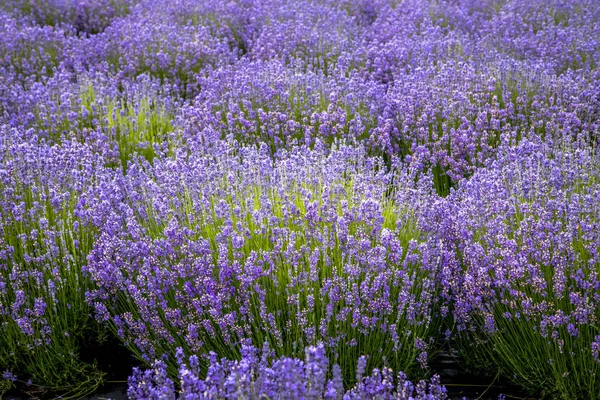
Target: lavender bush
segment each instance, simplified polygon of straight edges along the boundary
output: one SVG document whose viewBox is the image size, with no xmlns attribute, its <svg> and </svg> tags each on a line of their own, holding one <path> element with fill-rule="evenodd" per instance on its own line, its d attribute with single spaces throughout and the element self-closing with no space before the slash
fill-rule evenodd
<svg viewBox="0 0 600 400">
<path fill-rule="evenodd" d="M 74 30 L 78 33 L 93 34 L 103 31 L 115 18 L 125 16 L 136 2 L 135 0 L 90 0 L 84 1 L 66 0 L 8 0 L 2 3 L 2 8 L 19 16 L 23 16 L 32 20 L 40 25 L 57 26 L 65 26 Z"/>
<path fill-rule="evenodd" d="M 38 26 L 27 21 L 11 16 L 0 9 L 0 34 L 3 38 L 0 42 L 0 68 L 3 78 L 3 85 L 13 83 L 25 84 L 34 81 L 43 81 L 53 74 L 57 67 L 68 59 L 68 52 L 73 41 L 73 37 L 68 30 L 46 26 Z"/>
<path fill-rule="evenodd" d="M 267 61 L 241 61 L 230 67 L 214 71 L 199 81 L 203 89 L 191 105 L 183 107 L 180 124 L 186 138 L 195 138 L 202 134 L 200 130 L 209 126 L 211 132 L 218 132 L 221 139 L 234 139 L 246 144 L 267 143 L 273 152 L 298 144 L 312 146 L 319 140 L 330 144 L 339 139 L 350 141 L 365 141 L 376 122 L 371 109 L 378 96 L 383 96 L 385 91 L 381 85 L 365 82 L 357 77 L 346 79 L 327 78 L 311 72 L 292 72 L 279 60 Z"/>
<path fill-rule="evenodd" d="M 6 121 L 12 126 L 24 129 L 34 129 L 37 135 L 51 143 L 60 143 L 65 140 L 76 140 L 90 146 L 92 151 L 100 153 L 106 165 L 126 167 L 127 163 L 134 154 L 142 155 L 151 162 L 157 151 L 168 150 L 174 129 L 173 125 L 176 102 L 167 94 L 163 93 L 158 83 L 144 74 L 119 89 L 109 76 L 98 74 L 76 76 L 61 69 L 56 75 L 48 80 L 45 84 L 35 83 L 27 90 L 14 88 L 11 97 L 19 101 L 12 101 L 5 111 Z"/>
<path fill-rule="evenodd" d="M 41 144 L 18 131 L 2 129 L 0 136 L 0 156 L 2 160 L 0 191 L 0 327 L 3 333 L 0 337 L 0 364 L 4 370 L 14 371 L 21 380 L 31 380 L 35 386 L 62 392 L 66 396 L 78 397 L 99 386 L 104 374 L 93 365 L 80 361 L 79 349 L 82 341 L 102 334 L 102 330 L 90 317 L 91 310 L 86 300 L 86 293 L 93 285 L 82 273 L 82 267 L 93 244 L 94 228 L 85 222 L 86 192 L 92 188 L 98 175 L 97 169 L 101 161 L 91 153 L 87 147 L 71 142 L 58 147 Z"/>
<path fill-rule="evenodd" d="M 546 143 L 528 143 L 513 149 L 507 149 L 498 160 L 487 169 L 479 171 L 454 194 L 447 213 L 452 216 L 453 224 L 445 236 L 456 244 L 462 270 L 453 282 L 455 321 L 467 340 L 462 344 L 468 359 L 484 361 L 497 367 L 510 378 L 532 391 L 540 390 L 555 398 L 596 398 L 600 392 L 598 345 L 600 337 L 597 321 L 600 317 L 598 272 L 600 245 L 600 185 L 600 161 L 594 152 L 565 145 L 554 149 Z"/>
<path fill-rule="evenodd" d="M 77 56 L 78 67 L 93 71 L 108 71 L 117 75 L 118 79 L 125 82 L 144 74 L 160 80 L 161 84 L 173 88 L 180 96 L 189 98 L 197 94 L 200 89 L 197 83 L 197 78 L 206 69 L 231 62 L 235 59 L 235 55 L 228 45 L 226 39 L 213 35 L 207 26 L 179 25 L 170 19 L 155 19 L 139 18 L 134 14 L 126 18 L 118 20 L 102 33 L 93 37 L 75 51 Z"/>
<path fill-rule="evenodd" d="M 415 385 L 400 371 L 395 378 L 390 368 L 374 369 L 371 376 L 364 376 L 367 358 L 363 356 L 358 361 L 357 382 L 349 391 L 344 388 L 340 368 L 336 363 L 331 369 L 323 344 L 305 348 L 305 359 L 275 358 L 273 353 L 266 344 L 261 353 L 251 346 L 243 346 L 241 361 L 218 360 L 215 353 L 210 354 L 210 365 L 205 379 L 200 378 L 199 359 L 195 356 L 190 357 L 188 363 L 184 358 L 182 349 L 178 349 L 179 376 L 178 381 L 179 390 L 175 389 L 174 383 L 167 375 L 166 365 L 160 361 L 153 362 L 153 368 L 145 371 L 136 369 L 129 380 L 128 395 L 130 399 L 243 399 L 291 399 L 295 398 L 318 399 L 399 399 L 442 400 L 447 399 L 446 388 L 440 384 L 439 377 L 434 376 L 429 383 L 423 380 Z"/>
<path fill-rule="evenodd" d="M 428 349 L 436 350 L 440 326 L 437 316 L 436 272 L 445 261 L 445 251 L 418 229 L 407 201 L 410 179 L 399 171 L 387 174 L 379 160 L 366 158 L 363 149 L 343 146 L 327 155 L 300 147 L 273 163 L 268 152 L 247 148 L 235 149 L 225 144 L 208 153 L 194 147 L 180 151 L 175 159 L 156 161 L 153 169 L 133 164 L 126 175 L 101 188 L 107 194 L 96 201 L 100 235 L 86 267 L 99 288 L 90 294 L 100 320 L 110 321 L 116 332 L 141 359 L 149 361 L 164 354 L 172 357 L 177 346 L 189 354 L 214 352 L 231 357 L 237 356 L 243 339 L 250 338 L 255 346 L 268 341 L 278 355 L 295 356 L 307 345 L 323 341 L 331 357 L 338 358 L 347 381 L 351 381 L 359 354 L 369 354 L 371 366 L 391 365 L 394 369 L 411 371 L 427 366 Z M 391 179 L 397 181 L 397 191 L 387 191 Z"/>
</svg>

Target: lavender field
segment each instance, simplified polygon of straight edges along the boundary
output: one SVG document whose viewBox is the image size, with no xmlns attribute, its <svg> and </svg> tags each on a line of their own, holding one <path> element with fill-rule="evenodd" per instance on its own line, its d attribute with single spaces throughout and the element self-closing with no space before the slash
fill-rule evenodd
<svg viewBox="0 0 600 400">
<path fill-rule="evenodd" d="M 458 368 L 476 382 L 506 383 L 531 398 L 600 400 L 600 0 L 0 0 L 0 397 L 78 399 L 98 392 L 124 369 L 129 399 L 447 399 L 455 396 L 437 367 L 441 358 L 451 353 Z"/>
</svg>

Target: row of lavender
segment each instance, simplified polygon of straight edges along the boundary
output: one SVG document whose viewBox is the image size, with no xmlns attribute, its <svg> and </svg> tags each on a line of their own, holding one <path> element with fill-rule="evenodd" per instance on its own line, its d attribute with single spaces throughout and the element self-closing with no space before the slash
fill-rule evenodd
<svg viewBox="0 0 600 400">
<path fill-rule="evenodd" d="M 486 162 L 500 143 L 514 144 L 530 134 L 552 139 L 568 135 L 585 139 L 598 129 L 598 8 L 595 1 L 539 4 L 530 1 L 442 3 L 407 1 L 396 4 L 369 2 L 244 2 L 223 4 L 181 0 L 170 5 L 132 4 L 108 0 L 83 2 L 16 0 L 5 8 L 23 12 L 3 15 L 2 101 L 7 124 L 30 127 L 54 141 L 72 133 L 95 144 L 107 156 L 126 162 L 132 151 L 168 140 L 174 118 L 182 136 L 230 137 L 246 143 L 266 142 L 273 152 L 296 143 L 313 145 L 317 137 L 329 143 L 339 138 L 366 143 L 373 152 L 398 155 L 417 168 L 433 168 L 438 192 L 447 194 L 451 186 Z M 81 9 L 105 21 L 82 23 Z M 53 20 L 54 26 L 37 24 Z"/>
<path fill-rule="evenodd" d="M 458 350 L 469 365 L 506 376 L 531 392 L 562 398 L 599 398 L 600 368 L 600 161 L 595 151 L 600 137 L 600 6 L 593 1 L 545 2 L 515 1 L 331 1 L 203 2 L 184 0 L 159 5 L 149 1 L 90 0 L 86 1 L 14 0 L 0 5 L 0 159 L 0 338 L 0 368 L 6 371 L 0 389 L 16 384 L 78 398 L 102 384 L 104 373 L 81 352 L 88 342 L 114 335 L 152 370 L 135 372 L 130 381 L 131 398 L 172 398 L 177 387 L 181 398 L 305 397 L 310 398 L 445 398 L 437 379 L 412 386 L 406 379 L 430 375 L 429 362 L 444 345 Z"/>
</svg>

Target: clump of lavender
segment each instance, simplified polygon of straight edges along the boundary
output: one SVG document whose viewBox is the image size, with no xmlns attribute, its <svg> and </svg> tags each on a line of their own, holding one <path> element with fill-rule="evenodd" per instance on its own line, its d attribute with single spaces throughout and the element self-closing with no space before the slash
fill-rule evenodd
<svg viewBox="0 0 600 400">
<path fill-rule="evenodd" d="M 127 163 L 134 154 L 140 154 L 151 162 L 157 153 L 169 148 L 169 136 L 173 131 L 173 112 L 175 104 L 168 95 L 163 94 L 158 83 L 144 75 L 140 76 L 133 82 L 129 82 L 119 88 L 110 78 L 102 74 L 84 75 L 76 75 L 60 69 L 56 75 L 49 79 L 45 84 L 35 83 L 27 90 L 12 88 L 11 98 L 15 100 L 5 111 L 6 122 L 13 126 L 34 130 L 37 135 L 51 143 L 58 144 L 65 140 L 76 140 L 89 145 L 94 152 L 100 153 L 105 160 L 106 165 L 126 167 Z"/>
<path fill-rule="evenodd" d="M 299 1 L 295 2 L 277 2 L 275 6 L 267 9 L 267 22 L 261 28 L 255 38 L 251 43 L 247 54 L 249 58 L 264 60 L 275 59 L 302 71 L 322 72 L 326 75 L 345 72 L 352 61 L 353 51 L 360 38 L 361 28 L 338 4 L 325 2 Z"/>
<path fill-rule="evenodd" d="M 351 78 L 327 77 L 311 72 L 297 72 L 288 68 L 280 60 L 262 61 L 251 61 L 243 60 L 233 65 L 215 71 L 198 80 L 203 90 L 194 100 L 193 105 L 183 106 L 180 121 L 185 137 L 195 137 L 201 134 L 202 129 L 210 128 L 222 139 L 235 139 L 244 144 L 267 143 L 273 153 L 297 144 L 314 145 L 317 140 L 330 144 L 339 139 L 362 141 L 369 139 L 369 132 L 377 122 L 371 111 L 372 104 L 386 92 L 383 87 L 355 76 Z"/>
<path fill-rule="evenodd" d="M 398 72 L 396 81 L 390 86 L 380 107 L 378 124 L 370 133 L 371 142 L 391 154 L 398 154 L 416 168 L 432 169 L 439 194 L 447 195 L 451 187 L 474 172 L 496 156 L 498 145 L 517 145 L 521 140 L 536 136 L 549 140 L 558 140 L 563 137 L 581 138 L 598 145 L 598 118 L 592 117 L 597 111 L 596 85 L 578 74 L 567 73 L 560 76 L 555 75 L 542 64 L 525 63 L 503 58 L 482 64 L 460 63 L 449 60 L 432 67 L 426 67 L 410 73 Z"/>
<path fill-rule="evenodd" d="M 201 378 L 198 356 L 191 356 L 187 362 L 181 349 L 177 349 L 179 370 L 177 385 L 168 377 L 166 364 L 161 361 L 155 361 L 150 369 L 143 371 L 136 368 L 129 380 L 128 395 L 130 399 L 187 399 L 191 398 L 210 399 L 285 399 L 299 398 L 310 399 L 396 399 L 443 400 L 447 399 L 446 389 L 440 382 L 439 377 L 435 376 L 428 382 L 423 380 L 415 385 L 400 371 L 396 377 L 390 368 L 374 369 L 371 375 L 364 377 L 365 357 L 358 359 L 363 369 L 357 377 L 357 383 L 347 391 L 344 388 L 339 365 L 335 364 L 331 369 L 323 344 L 306 347 L 304 359 L 300 358 L 276 357 L 266 344 L 262 352 L 251 346 L 243 346 L 241 361 L 228 360 L 224 358 L 219 361 L 214 353 L 209 354 L 210 364 L 205 379 Z"/>
<path fill-rule="evenodd" d="M 2 39 L 0 43 L 0 71 L 4 79 L 23 85 L 35 81 L 44 81 L 53 74 L 60 64 L 66 60 L 68 50 L 75 40 L 68 30 L 46 26 L 38 26 L 27 21 L 12 16 L 0 9 L 0 35 Z"/>
<path fill-rule="evenodd" d="M 102 331 L 90 317 L 91 310 L 86 301 L 86 291 L 92 288 L 91 281 L 82 274 L 82 267 L 93 242 L 93 228 L 82 218 L 86 208 L 85 193 L 93 187 L 101 161 L 91 153 L 87 147 L 71 142 L 59 147 L 40 144 L 34 136 L 24 139 L 20 131 L 1 129 L 0 139 L 0 267 L 0 369 L 14 372 L 24 379 L 30 379 L 34 385 L 68 396 L 79 397 L 94 390 L 101 383 L 103 374 L 94 366 L 81 361 L 79 351 L 82 340 L 101 335 Z"/>
<path fill-rule="evenodd" d="M 138 76 L 144 74 L 156 79 L 167 88 L 169 88 L 183 98 L 192 99 L 200 90 L 197 80 L 204 70 L 233 62 L 237 56 L 229 46 L 226 39 L 214 35 L 207 26 L 179 25 L 169 18 L 159 18 L 149 19 L 134 13 L 127 17 L 117 20 L 102 33 L 84 41 L 74 50 L 79 68 L 88 71 L 108 72 L 115 75 L 119 82 L 133 81 Z"/>
<path fill-rule="evenodd" d="M 8 0 L 3 3 L 2 8 L 17 15 L 32 19 L 37 24 L 42 25 L 70 27 L 78 33 L 95 34 L 103 30 L 116 18 L 126 15 L 137 1 L 133 0 L 51 0 Z"/>
<path fill-rule="evenodd" d="M 228 45 L 232 53 L 240 58 L 248 52 L 250 44 L 256 37 L 267 20 L 269 11 L 278 6 L 278 2 L 258 2 L 251 0 L 238 0 L 227 2 L 212 0 L 200 2 L 192 0 L 182 0 L 180 1 L 166 3 L 144 2 L 142 7 L 136 8 L 136 14 L 141 18 L 146 18 L 154 20 L 165 20 L 172 24 L 180 26 L 190 25 L 207 27 L 214 36 L 223 39 Z"/>
<path fill-rule="evenodd" d="M 451 206 L 444 211 L 452 221 L 445 229 L 445 237 L 456 246 L 462 271 L 449 281 L 454 292 L 454 314 L 459 329 L 466 340 L 462 346 L 467 358 L 490 361 L 507 376 L 528 390 L 539 391 L 556 398 L 597 398 L 600 391 L 600 360 L 598 356 L 599 321 L 600 317 L 598 270 L 600 266 L 600 160 L 590 148 L 566 145 L 527 142 L 517 148 L 504 149 L 500 158 L 486 169 L 480 170 L 456 192 L 451 195 Z"/>
<path fill-rule="evenodd" d="M 322 341 L 331 357 L 339 360 L 345 380 L 353 381 L 358 355 L 369 354 L 370 367 L 385 365 L 412 373 L 426 368 L 428 354 L 435 353 L 439 325 L 436 274 L 448 255 L 417 227 L 408 197 L 411 192 L 411 178 L 401 171 L 387 172 L 380 159 L 367 158 L 364 149 L 343 146 L 327 155 L 321 150 L 298 148 L 273 161 L 268 151 L 221 144 L 210 150 L 193 147 L 179 151 L 175 159 L 156 160 L 153 169 L 133 164 L 125 176 L 103 184 L 94 217 L 101 233 L 88 260 L 87 269 L 99 288 L 89 294 L 99 320 L 108 321 L 120 338 L 140 358 L 148 362 L 165 354 L 172 377 L 176 370 L 172 360 L 176 347 L 182 347 L 187 354 L 205 354 L 213 350 L 220 356 L 237 357 L 243 340 L 249 338 L 255 346 L 267 341 L 279 356 L 298 356 L 305 346 Z"/>
<path fill-rule="evenodd" d="M 541 61 L 558 74 L 573 70 L 584 74 L 597 68 L 600 60 L 598 53 L 600 43 L 597 38 L 598 4 L 592 0 L 576 0 L 568 2 L 562 2 L 554 0 L 544 3 L 545 7 L 540 8 L 538 2 L 532 2 L 524 0 L 509 1 L 499 10 L 498 17 L 489 21 L 487 34 L 485 39 L 487 46 L 493 47 L 496 51 L 504 53 L 515 59 L 524 59 L 530 61 Z"/>
</svg>

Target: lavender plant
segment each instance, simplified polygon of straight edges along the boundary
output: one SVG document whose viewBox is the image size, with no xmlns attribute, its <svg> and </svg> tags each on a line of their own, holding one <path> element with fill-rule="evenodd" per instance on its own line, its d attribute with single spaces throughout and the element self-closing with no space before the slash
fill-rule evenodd
<svg viewBox="0 0 600 400">
<path fill-rule="evenodd" d="M 340 367 L 336 364 L 330 368 L 324 345 L 306 347 L 304 359 L 282 358 L 275 358 L 273 353 L 266 344 L 261 353 L 253 346 L 243 346 L 241 361 L 232 361 L 225 359 L 218 361 L 215 353 L 210 354 L 210 365 L 206 379 L 200 378 L 199 360 L 197 356 L 191 356 L 188 363 L 184 357 L 182 349 L 177 350 L 179 368 L 178 385 L 180 389 L 176 391 L 174 383 L 167 375 L 167 369 L 164 362 L 156 361 L 150 370 L 142 371 L 137 368 L 129 379 L 128 395 L 130 399 L 170 399 L 185 398 L 218 399 L 259 399 L 263 398 L 276 399 L 300 398 L 313 399 L 402 399 L 442 400 L 447 399 L 446 388 L 440 384 L 439 377 L 434 376 L 430 382 L 422 381 L 415 385 L 407 379 L 405 374 L 400 371 L 395 379 L 392 369 L 386 368 L 373 370 L 372 376 L 364 376 L 367 358 L 363 356 L 358 361 L 357 384 L 347 392 L 343 385 Z"/>
<path fill-rule="evenodd" d="M 347 68 L 347 64 L 352 63 L 352 51 L 359 38 L 360 28 L 335 2 L 316 2 L 306 1 L 288 2 L 277 2 L 276 6 L 270 9 L 267 15 L 267 22 L 263 24 L 256 37 L 251 43 L 250 48 L 247 55 L 251 58 L 264 60 L 277 59 L 302 71 L 313 71 L 328 75 Z"/>
<path fill-rule="evenodd" d="M 409 179 L 400 173 L 386 173 L 380 160 L 366 158 L 363 148 L 342 147 L 329 155 L 300 147 L 274 163 L 267 152 L 244 147 L 236 151 L 227 145 L 207 153 L 193 147 L 179 152 L 176 160 L 156 161 L 155 170 L 133 165 L 124 178 L 102 188 L 105 193 L 115 193 L 113 200 L 97 199 L 100 236 L 88 258 L 87 269 L 99 288 L 89 294 L 100 320 L 107 321 L 137 356 L 148 362 L 165 354 L 173 377 L 176 371 L 173 355 L 177 346 L 189 354 L 205 354 L 212 350 L 224 357 L 237 358 L 242 341 L 249 337 L 255 346 L 268 341 L 279 356 L 298 356 L 307 345 L 323 342 L 331 358 L 339 361 L 345 380 L 352 383 L 358 355 L 370 354 L 369 366 L 388 366 L 413 373 L 426 369 L 428 354 L 436 352 L 440 321 L 437 317 L 436 272 L 445 259 L 444 249 L 429 241 L 412 219 L 410 205 L 401 200 L 409 193 Z M 398 192 L 387 193 L 393 178 Z"/>
<path fill-rule="evenodd" d="M 107 165 L 126 168 L 128 162 L 134 154 L 140 154 L 151 162 L 156 153 L 169 148 L 170 136 L 174 130 L 173 126 L 175 103 L 167 94 L 163 94 L 158 84 L 147 76 L 143 75 L 119 90 L 109 77 L 99 74 L 88 76 L 76 76 L 66 71 L 61 71 L 45 84 L 35 83 L 27 90 L 14 90 L 13 96 L 18 97 L 19 101 L 8 107 L 5 113 L 7 122 L 12 126 L 34 129 L 37 135 L 53 143 L 60 143 L 64 140 L 77 140 L 88 145 L 103 156 Z"/>
<path fill-rule="evenodd" d="M 241 61 L 230 67 L 219 69 L 199 81 L 204 90 L 195 99 L 193 105 L 182 108 L 181 124 L 184 136 L 194 138 L 202 134 L 201 128 L 210 127 L 211 131 L 218 131 L 220 139 L 235 139 L 244 144 L 267 143 L 273 153 L 297 144 L 313 146 L 318 139 L 330 144 L 337 140 L 356 141 L 368 140 L 369 130 L 377 123 L 370 109 L 376 98 L 385 94 L 381 86 L 364 82 L 358 78 L 339 80 L 328 78 L 309 72 L 292 72 L 277 60 L 268 62 Z"/>
<path fill-rule="evenodd" d="M 259 2 L 244 0 L 239 0 L 227 2 L 215 1 L 198 2 L 193 0 L 180 0 L 169 4 L 149 3 L 144 4 L 143 14 L 151 18 L 161 18 L 181 26 L 191 25 L 207 27 L 213 36 L 224 39 L 229 46 L 233 54 L 241 58 L 248 52 L 250 44 L 254 39 L 262 26 L 268 18 L 267 14 L 268 10 L 277 5 L 267 2 Z"/>
<path fill-rule="evenodd" d="M 213 68 L 217 65 L 233 62 L 237 58 L 224 38 L 213 36 L 210 29 L 204 26 L 178 25 L 171 20 L 157 19 L 153 20 L 133 15 L 116 21 L 103 32 L 82 43 L 75 51 L 81 69 L 114 73 L 121 82 L 131 81 L 143 73 L 159 80 L 164 87 L 169 87 L 183 98 L 193 98 L 200 89 L 197 83 L 197 79 L 205 69 Z"/>
<path fill-rule="evenodd" d="M 0 70 L 5 78 L 11 82 L 22 84 L 33 81 L 43 81 L 53 74 L 57 67 L 67 59 L 66 54 L 72 43 L 72 35 L 67 31 L 60 28 L 55 28 L 47 26 L 36 26 L 27 21 L 16 18 L 0 10 L 0 35 L 2 39 L 0 43 Z"/>
<path fill-rule="evenodd" d="M 95 183 L 97 167 L 103 164 L 85 146 L 67 142 L 60 148 L 37 143 L 36 137 L 28 137 L 17 131 L 3 129 L 0 138 L 0 151 L 2 162 L 0 186 L 0 327 L 0 370 L 14 372 L 22 381 L 29 380 L 31 387 L 56 392 L 68 397 L 79 397 L 94 390 L 102 381 L 103 374 L 94 365 L 81 362 L 79 350 L 84 340 L 102 335 L 103 330 L 90 317 L 91 310 L 86 301 L 86 291 L 92 288 L 91 282 L 81 271 L 93 243 L 93 228 L 81 218 L 86 209 L 85 194 Z"/>
<path fill-rule="evenodd" d="M 451 187 L 496 156 L 496 148 L 502 144 L 516 145 L 520 140 L 536 135 L 548 140 L 556 140 L 564 137 L 581 138 L 597 144 L 600 139 L 597 118 L 589 118 L 598 106 L 594 86 L 580 76 L 573 74 L 558 76 L 550 74 L 543 66 L 525 65 L 502 59 L 497 63 L 481 66 L 451 62 L 398 76 L 396 83 L 388 89 L 385 102 L 380 106 L 378 126 L 370 132 L 371 141 L 389 153 L 403 155 L 407 162 L 418 168 L 433 169 L 438 193 L 447 196 Z"/>
<path fill-rule="evenodd" d="M 463 349 L 468 359 L 489 362 L 508 377 L 532 392 L 539 391 L 551 398 L 597 398 L 600 391 L 598 345 L 599 331 L 598 284 L 597 279 L 600 247 L 599 226 L 600 217 L 599 194 L 600 163 L 595 153 L 583 147 L 553 149 L 547 143 L 527 143 L 517 148 L 506 150 L 501 158 L 487 169 L 478 171 L 472 179 L 453 195 L 453 205 L 445 212 L 450 213 L 454 226 L 445 233 L 455 243 L 463 270 L 451 281 L 454 291 L 454 314 L 460 331 L 464 333 Z"/>
<path fill-rule="evenodd" d="M 101 32 L 116 18 L 126 15 L 136 2 L 135 0 L 97 0 L 77 1 L 71 0 L 67 1 L 47 0 L 9 0 L 4 2 L 1 7 L 12 13 L 30 18 L 39 25 L 56 26 L 70 26 L 78 33 L 93 34 Z"/>
<path fill-rule="evenodd" d="M 597 38 L 598 22 L 598 4 L 588 0 L 576 0 L 565 3 L 553 0 L 545 3 L 545 7 L 541 8 L 534 2 L 519 0 L 509 2 L 499 9 L 498 18 L 490 19 L 488 35 L 485 39 L 487 48 L 492 48 L 496 51 L 508 54 L 515 59 L 524 59 L 530 61 L 540 60 L 558 74 L 571 70 L 581 70 L 580 73 L 586 73 L 598 67 L 598 51 L 600 43 Z"/>
</svg>

